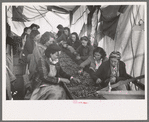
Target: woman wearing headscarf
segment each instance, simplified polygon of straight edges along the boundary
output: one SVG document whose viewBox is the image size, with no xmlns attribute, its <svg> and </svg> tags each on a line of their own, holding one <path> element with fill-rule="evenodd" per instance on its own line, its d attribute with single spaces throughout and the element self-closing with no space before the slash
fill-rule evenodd
<svg viewBox="0 0 149 122">
<path fill-rule="evenodd" d="M 62 69 L 59 63 L 59 54 L 60 48 L 59 46 L 55 44 L 50 44 L 45 51 L 45 55 L 38 61 L 38 75 L 35 81 L 34 80 L 33 88 L 34 90 L 32 94 L 30 99 L 33 100 L 42 100 L 59 99 L 66 99 L 66 94 L 64 89 L 61 85 L 61 82 L 70 84 L 70 81 L 76 81 L 78 82 L 79 80 L 65 73 Z"/>
<path fill-rule="evenodd" d="M 34 48 L 36 45 L 36 43 L 38 43 L 40 39 L 40 32 L 37 30 L 32 30 L 31 32 L 28 40 L 26 40 L 26 42 L 24 46 L 23 54 L 21 54 L 25 57 L 25 61 L 29 63 L 30 59 L 32 55 L 31 55 L 33 52 Z"/>
<path fill-rule="evenodd" d="M 117 83 L 120 79 L 124 79 L 122 80 L 127 79 L 132 77 L 126 73 L 125 63 L 124 62 L 119 59 L 121 59 L 121 55 L 120 52 L 116 51 L 114 51 L 110 54 L 109 59 L 109 60 L 101 64 L 101 65 L 98 69 L 96 73 L 97 74 L 94 74 L 93 78 L 96 83 L 97 85 L 98 83 L 101 87 L 105 87 L 108 86 L 109 82 L 112 84 Z M 120 87 L 116 88 L 116 89 L 123 90 L 127 90 L 126 86 L 124 86 Z"/>
</svg>

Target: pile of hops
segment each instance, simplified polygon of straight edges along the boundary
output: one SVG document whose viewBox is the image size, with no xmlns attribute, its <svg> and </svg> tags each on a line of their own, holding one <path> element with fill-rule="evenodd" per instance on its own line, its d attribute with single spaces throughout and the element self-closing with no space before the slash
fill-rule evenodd
<svg viewBox="0 0 149 122">
<path fill-rule="evenodd" d="M 69 84 L 67 84 L 67 86 L 70 91 L 74 97 L 75 98 L 77 99 L 82 98 L 87 98 L 91 96 L 94 96 L 95 91 L 99 88 L 97 87 L 96 87 L 92 84 L 94 84 L 94 81 L 91 79 L 89 74 L 85 72 L 84 73 L 83 75 L 78 75 L 79 67 L 70 57 L 63 52 L 61 52 L 60 59 L 60 64 L 63 70 L 68 74 L 75 77 L 80 79 L 81 83 L 78 83 L 72 82 Z"/>
</svg>

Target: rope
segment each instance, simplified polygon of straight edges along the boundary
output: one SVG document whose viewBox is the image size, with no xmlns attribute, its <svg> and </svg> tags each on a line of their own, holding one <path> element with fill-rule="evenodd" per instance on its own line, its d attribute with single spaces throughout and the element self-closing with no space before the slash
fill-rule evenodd
<svg viewBox="0 0 149 122">
<path fill-rule="evenodd" d="M 39 13 L 46 21 L 51 27 L 53 32 L 53 27 L 42 14 L 34 7 L 36 6 L 33 6 Z"/>
</svg>

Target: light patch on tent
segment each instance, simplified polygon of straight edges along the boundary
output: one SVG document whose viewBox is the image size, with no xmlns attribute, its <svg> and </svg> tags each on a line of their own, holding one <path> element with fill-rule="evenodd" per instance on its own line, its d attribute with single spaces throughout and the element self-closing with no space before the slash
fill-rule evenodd
<svg viewBox="0 0 149 122">
<path fill-rule="evenodd" d="M 144 24 L 140 25 L 136 25 L 133 27 L 133 31 L 144 31 Z"/>
<path fill-rule="evenodd" d="M 87 24 L 87 18 L 89 11 L 87 7 L 88 6 L 79 6 L 81 7 L 77 9 L 73 15 L 73 17 L 72 24 L 70 30 L 71 28 L 71 32 L 77 32 L 79 35 L 81 32 L 81 30 L 84 24 Z M 87 34 L 82 34 L 85 35 Z"/>
</svg>

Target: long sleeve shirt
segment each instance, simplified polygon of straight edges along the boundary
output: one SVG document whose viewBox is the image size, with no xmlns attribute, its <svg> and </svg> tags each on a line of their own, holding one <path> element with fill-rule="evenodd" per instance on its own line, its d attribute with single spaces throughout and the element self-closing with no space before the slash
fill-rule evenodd
<svg viewBox="0 0 149 122">
<path fill-rule="evenodd" d="M 63 41 L 67 42 L 70 38 L 70 34 L 69 36 L 67 36 L 63 33 L 64 34 L 60 34 L 62 35 L 56 39 L 55 39 L 57 43 L 58 41 L 58 43 L 62 41 Z"/>
<path fill-rule="evenodd" d="M 102 81 L 102 83 L 101 83 L 104 87 L 106 85 L 105 82 L 105 80 L 109 79 L 111 75 L 110 61 L 109 60 L 104 62 L 103 62 L 96 72 L 97 73 L 93 73 L 92 76 L 93 80 L 96 81 L 99 77 Z M 125 63 L 121 61 L 119 63 L 119 77 L 124 78 L 131 78 L 131 76 L 126 73 Z"/>
<path fill-rule="evenodd" d="M 85 61 L 88 57 L 93 55 L 93 46 L 89 45 L 88 47 L 88 45 L 85 47 L 81 45 L 77 48 L 76 52 L 77 50 L 77 52 L 80 56 L 83 61 Z"/>
<path fill-rule="evenodd" d="M 89 58 L 79 65 L 83 68 L 88 65 L 90 65 L 90 68 L 94 71 L 96 71 L 96 66 L 97 68 L 96 62 L 93 56 L 89 56 Z M 100 59 L 102 60 L 101 64 L 109 59 L 106 57 L 104 59 Z M 99 66 L 98 65 L 98 67 L 99 67 Z"/>
<path fill-rule="evenodd" d="M 35 42 L 32 40 L 31 40 L 29 35 L 27 35 L 26 40 L 26 44 L 25 42 L 23 53 L 26 55 L 34 53 L 33 52 L 34 46 L 35 46 Z"/>
<path fill-rule="evenodd" d="M 46 83 L 55 84 L 59 83 L 58 82 L 58 78 L 61 77 L 65 78 L 70 79 L 71 76 L 64 72 L 62 68 L 61 68 L 59 63 L 56 64 L 55 67 L 56 65 L 56 69 L 57 71 L 56 76 L 49 76 L 50 69 L 49 65 L 54 65 L 49 63 L 51 62 L 44 56 L 43 55 L 43 59 L 42 57 L 38 62 L 38 66 L 39 78 L 42 82 Z"/>
<path fill-rule="evenodd" d="M 71 46 L 76 50 L 81 44 L 82 43 L 78 40 L 74 42 L 70 39 L 69 39 L 67 44 Z"/>
</svg>

